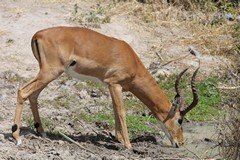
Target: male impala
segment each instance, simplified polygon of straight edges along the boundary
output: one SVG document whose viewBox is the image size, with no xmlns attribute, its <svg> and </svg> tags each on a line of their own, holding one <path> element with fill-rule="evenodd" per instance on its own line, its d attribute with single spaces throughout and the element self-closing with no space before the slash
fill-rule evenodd
<svg viewBox="0 0 240 160">
<path fill-rule="evenodd" d="M 16 140 L 16 144 L 21 144 L 20 133 L 20 124 L 24 101 L 29 98 L 31 109 L 33 115 L 36 129 L 41 135 L 45 135 L 40 119 L 37 104 L 37 99 L 40 93 L 48 84 L 59 76 L 65 71 L 74 77 L 81 79 L 89 78 L 99 80 L 106 84 L 109 88 L 112 100 L 115 118 L 115 133 L 116 139 L 122 143 L 127 148 L 132 148 L 129 139 L 126 121 L 126 114 L 123 104 L 122 91 L 130 91 L 136 96 L 150 109 L 154 116 L 164 124 L 165 132 L 168 136 L 173 146 L 177 147 L 183 143 L 183 136 L 181 124 L 183 120 L 183 116 L 197 104 L 198 98 L 194 85 L 194 81 L 198 68 L 195 72 L 192 78 L 192 87 L 194 98 L 193 102 L 185 111 L 183 108 L 183 102 L 178 90 L 178 84 L 181 76 L 186 70 L 180 74 L 176 81 L 176 87 L 177 95 L 173 104 L 169 100 L 161 90 L 156 82 L 145 67 L 131 47 L 126 42 L 110 37 L 106 36 L 86 28 L 70 27 L 57 27 L 38 31 L 33 37 L 31 43 L 33 53 L 39 64 L 40 70 L 36 77 L 26 85 L 18 91 L 17 104 L 14 122 L 12 128 L 13 136 Z"/>
</svg>

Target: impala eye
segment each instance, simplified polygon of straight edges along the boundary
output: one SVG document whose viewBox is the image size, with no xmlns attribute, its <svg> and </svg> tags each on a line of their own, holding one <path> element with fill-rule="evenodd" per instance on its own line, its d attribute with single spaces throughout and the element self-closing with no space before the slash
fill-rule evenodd
<svg viewBox="0 0 240 160">
<path fill-rule="evenodd" d="M 178 119 L 178 123 L 181 125 L 183 121 L 182 119 Z"/>
</svg>

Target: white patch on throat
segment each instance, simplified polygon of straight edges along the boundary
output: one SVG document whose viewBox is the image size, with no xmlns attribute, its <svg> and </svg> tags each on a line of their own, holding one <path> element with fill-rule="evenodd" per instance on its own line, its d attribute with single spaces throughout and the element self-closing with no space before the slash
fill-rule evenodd
<svg viewBox="0 0 240 160">
<path fill-rule="evenodd" d="M 160 124 L 160 126 L 167 137 L 170 141 L 173 146 L 174 142 L 174 141 L 169 132 L 167 128 L 164 123 L 159 120 Z"/>
</svg>

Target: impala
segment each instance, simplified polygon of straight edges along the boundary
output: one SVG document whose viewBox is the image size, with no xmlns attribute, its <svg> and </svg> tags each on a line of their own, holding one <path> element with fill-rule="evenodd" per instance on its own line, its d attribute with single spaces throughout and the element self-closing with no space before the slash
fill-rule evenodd
<svg viewBox="0 0 240 160">
<path fill-rule="evenodd" d="M 34 121 L 34 125 L 36 129 L 42 136 L 46 136 L 43 129 L 37 106 L 37 100 L 40 93 L 48 84 L 59 76 L 64 72 L 68 73 L 72 76 L 81 79 L 88 79 L 100 81 L 107 85 L 110 91 L 112 100 L 115 120 L 115 137 L 120 142 L 128 149 L 132 148 L 130 143 L 126 121 L 126 115 L 123 103 L 122 94 L 123 91 L 130 91 L 137 97 L 150 109 L 153 114 L 162 124 L 165 133 L 170 140 L 173 146 L 178 147 L 183 143 L 183 137 L 182 124 L 184 115 L 197 105 L 198 99 L 197 93 L 194 85 L 195 77 L 199 68 L 193 74 L 191 84 L 194 98 L 192 103 L 188 108 L 184 109 L 184 101 L 180 93 L 178 86 L 181 76 L 185 73 L 187 69 L 180 73 L 176 81 L 176 88 L 177 94 L 172 104 L 160 88 L 138 57 L 132 48 L 125 42 L 96 32 L 87 28 L 69 27 L 55 27 L 39 31 L 32 37 L 31 45 L 33 53 L 39 64 L 40 69 L 36 77 L 18 91 L 16 111 L 12 131 L 17 145 L 21 144 L 20 131 L 21 116 L 25 100 L 29 99 Z"/>
</svg>

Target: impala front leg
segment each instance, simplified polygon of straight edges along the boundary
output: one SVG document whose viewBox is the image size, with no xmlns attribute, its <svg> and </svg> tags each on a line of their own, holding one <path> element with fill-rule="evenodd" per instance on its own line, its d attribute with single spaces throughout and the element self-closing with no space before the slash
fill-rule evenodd
<svg viewBox="0 0 240 160">
<path fill-rule="evenodd" d="M 115 133 L 116 139 L 122 143 L 123 143 L 126 148 L 131 149 L 132 147 L 130 143 L 129 137 L 128 134 L 127 126 L 126 121 L 126 115 L 123 103 L 122 94 L 122 88 L 119 84 L 115 84 L 113 85 L 109 85 L 109 89 L 111 94 L 113 104 L 115 119 Z"/>
</svg>

